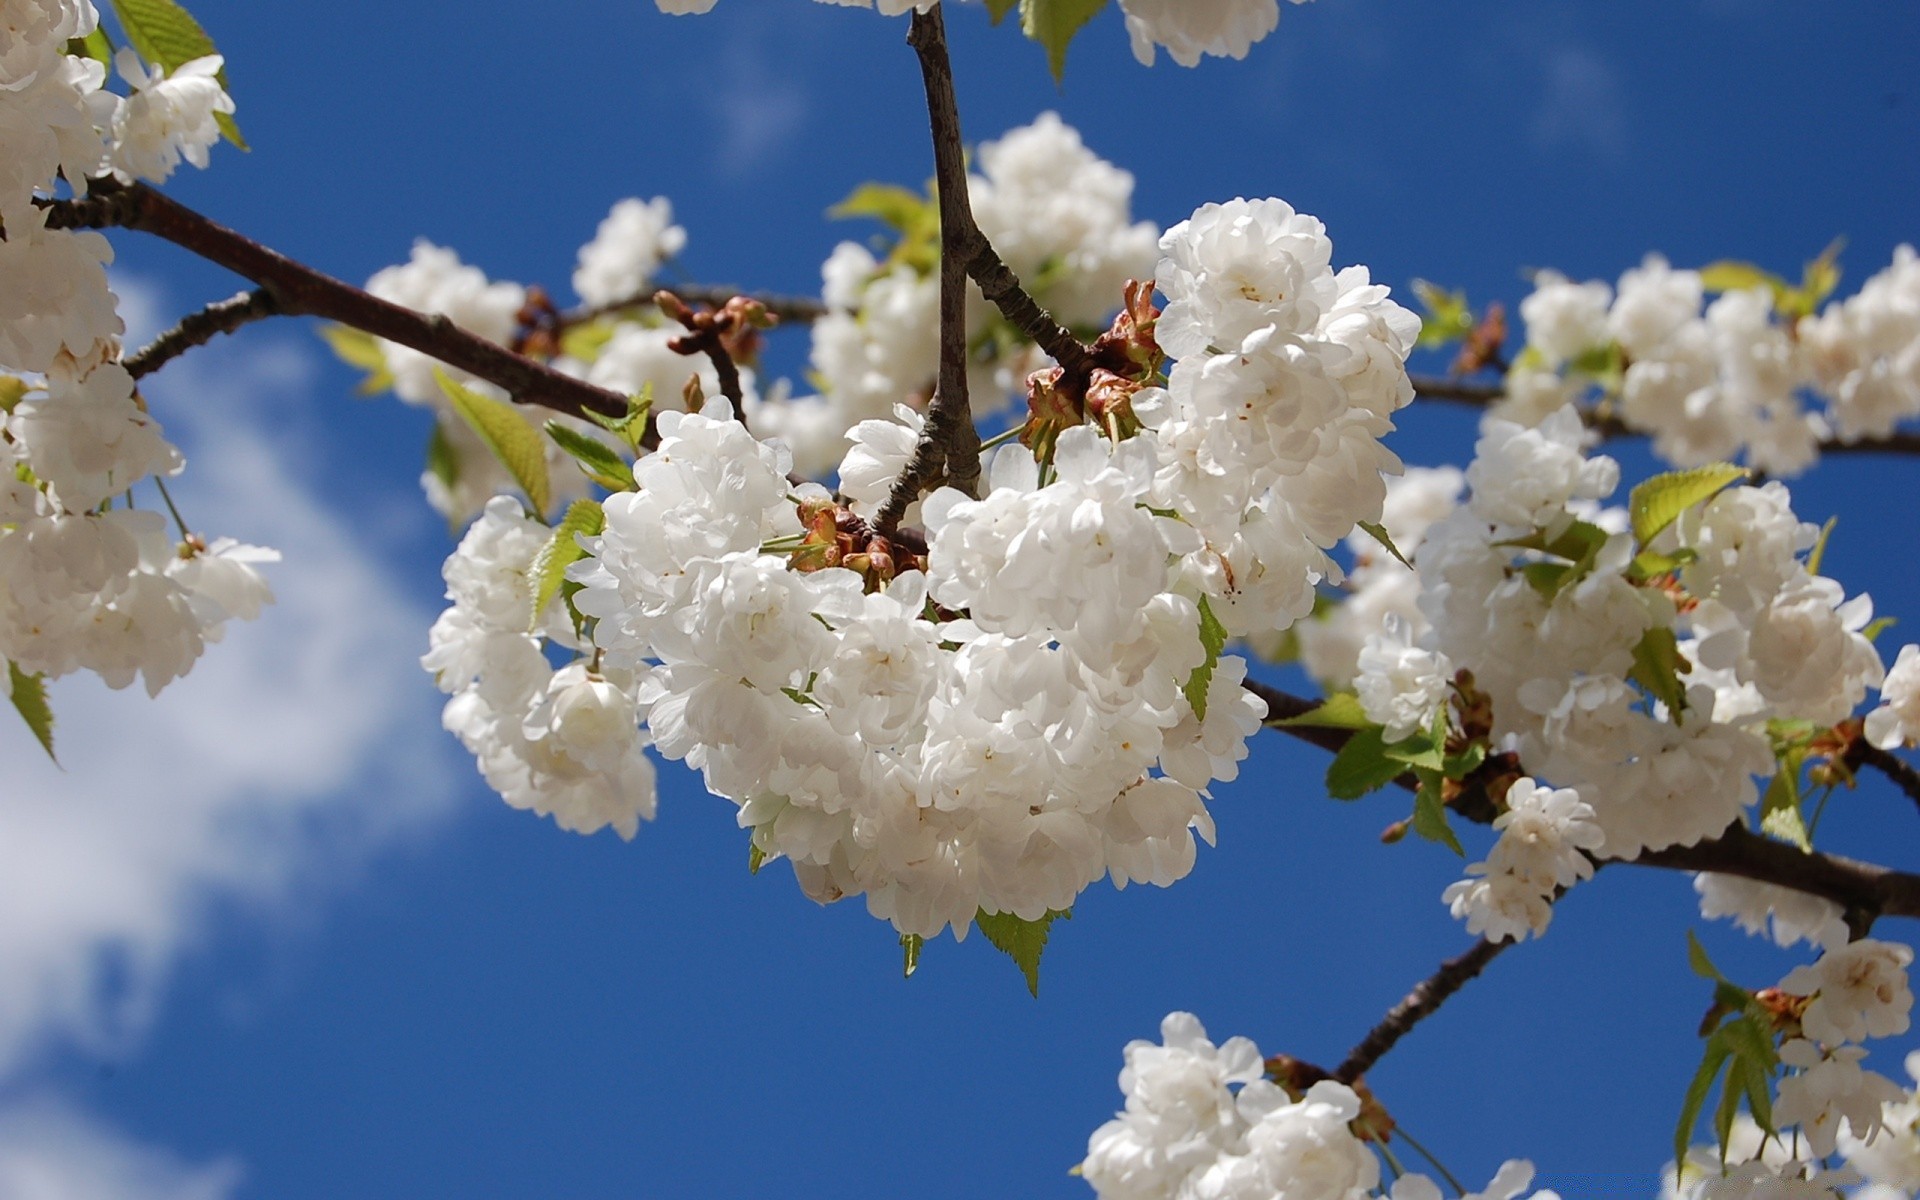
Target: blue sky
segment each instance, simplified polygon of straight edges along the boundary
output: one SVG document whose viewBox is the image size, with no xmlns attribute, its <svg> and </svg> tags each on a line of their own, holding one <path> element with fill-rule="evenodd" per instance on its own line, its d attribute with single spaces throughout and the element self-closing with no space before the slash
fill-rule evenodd
<svg viewBox="0 0 1920 1200">
<path fill-rule="evenodd" d="M 982 941 L 935 943 L 909 982 L 890 931 L 850 905 L 817 909 L 776 869 L 751 878 L 731 810 L 676 766 L 664 769 L 661 817 L 632 843 L 567 835 L 492 798 L 437 721 L 440 698 L 418 666 L 449 539 L 416 492 L 423 422 L 393 401 L 361 402 L 307 327 L 261 325 L 168 369 L 150 393 L 193 459 L 183 500 L 194 523 L 285 549 L 277 606 L 155 703 L 73 680 L 57 689 L 65 772 L 44 767 L 21 730 L 0 729 L 14 780 L 0 832 L 0 1184 L 35 1166 L 87 1181 L 55 1195 L 203 1197 L 632 1196 L 1090 1196 L 1066 1171 L 1114 1107 L 1121 1048 L 1174 1008 L 1196 1011 L 1213 1033 L 1331 1064 L 1413 983 L 1469 943 L 1437 899 L 1461 864 L 1426 844 L 1377 845 L 1403 800 L 1326 801 L 1318 753 L 1263 734 L 1240 782 L 1216 790 L 1221 844 L 1175 889 L 1090 890 L 1048 953 L 1039 1000 Z M 1167 225 L 1208 200 L 1275 194 L 1327 221 L 1338 255 L 1399 288 L 1420 276 L 1514 303 L 1530 266 L 1610 279 L 1654 249 L 1685 265 L 1739 256 L 1787 273 L 1842 234 L 1849 289 L 1920 233 L 1920 10 L 1901 3 L 1322 0 L 1296 8 L 1246 62 L 1138 68 L 1112 14 L 1076 43 L 1060 90 L 1032 46 L 965 7 L 950 14 L 965 129 L 981 140 L 1054 108 L 1138 180 L 1136 213 Z M 642 0 L 444 5 L 193 3 L 226 54 L 251 154 L 216 150 L 214 170 L 176 178 L 171 193 L 281 250 L 357 282 L 428 236 L 499 277 L 564 287 L 575 250 L 619 197 L 669 195 L 690 235 L 684 277 L 804 293 L 836 240 L 866 232 L 825 221 L 824 209 L 866 178 L 918 183 L 930 172 L 916 68 L 899 21 L 792 0 L 724 0 L 709 18 L 668 20 Z M 1475 1184 L 1507 1156 L 1530 1156 L 1567 1196 L 1652 1194 L 1708 998 L 1684 967 L 1692 891 L 1681 877 L 1618 866 L 1572 895 L 1544 940 L 1512 952 L 1374 1072 L 1374 1087 L 1405 1126 Z M 1844 516 L 1827 568 L 1894 616 L 1920 607 L 1910 549 L 1920 534 L 1904 463 L 1846 459 L 1795 485 L 1802 516 Z M 168 247 L 122 235 L 117 268 L 136 323 L 152 329 L 241 285 Z M 1869 857 L 1916 846 L 1911 805 L 1871 786 L 1834 802 L 1834 845 Z M 1473 433 L 1461 412 L 1411 412 L 1395 445 L 1410 462 L 1463 461 Z M 1770 984 L 1794 961 L 1715 927 L 1708 946 L 1737 979 Z M 786 333 L 771 361 L 796 368 L 805 335 Z M 1649 462 L 1622 446 L 1629 479 Z"/>
</svg>

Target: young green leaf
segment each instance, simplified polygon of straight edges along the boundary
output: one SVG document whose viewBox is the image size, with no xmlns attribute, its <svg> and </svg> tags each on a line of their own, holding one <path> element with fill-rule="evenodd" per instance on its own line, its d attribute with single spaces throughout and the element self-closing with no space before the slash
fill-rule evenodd
<svg viewBox="0 0 1920 1200">
<path fill-rule="evenodd" d="M 441 421 L 436 419 L 426 452 L 426 466 L 429 473 L 449 492 L 456 487 L 461 473 L 458 454 Z"/>
<path fill-rule="evenodd" d="M 1671 524 L 1687 509 L 1708 499 L 1728 485 L 1748 478 L 1750 473 L 1746 469 L 1730 464 L 1720 463 L 1687 470 L 1665 473 L 1646 480 L 1632 489 L 1629 502 L 1632 530 L 1639 543 L 1644 546 Z"/>
<path fill-rule="evenodd" d="M 1057 918 L 1071 919 L 1071 911 L 1051 911 L 1036 921 L 1027 921 L 1009 913 L 992 914 L 982 910 L 976 914 L 975 922 L 980 931 L 992 945 L 1009 955 L 1019 967 L 1033 996 L 1037 998 L 1040 960 L 1047 944 L 1050 925 Z"/>
<path fill-rule="evenodd" d="M 72 56 L 92 59 L 111 69 L 114 47 L 104 27 L 96 25 L 95 29 L 85 37 L 70 39 L 67 48 L 67 53 Z"/>
<path fill-rule="evenodd" d="M 1294 717 L 1271 721 L 1275 726 L 1294 726 L 1361 730 L 1373 724 L 1366 714 L 1356 694 L 1343 692 L 1330 695 L 1313 709 Z"/>
<path fill-rule="evenodd" d="M 530 575 L 534 590 L 529 629 L 538 627 L 541 614 L 562 589 L 567 567 L 586 556 L 586 552 L 579 544 L 578 537 L 598 535 L 604 527 L 604 515 L 600 504 L 590 499 L 581 499 L 573 502 L 531 564 Z"/>
<path fill-rule="evenodd" d="M 543 440 L 530 422 L 510 404 L 477 393 L 455 381 L 441 368 L 435 367 L 435 378 L 455 409 L 491 449 L 527 497 L 534 511 L 543 517 L 552 502 Z"/>
<path fill-rule="evenodd" d="M 911 978 L 918 969 L 921 951 L 925 940 L 918 935 L 906 934 L 898 939 L 903 952 L 903 977 Z"/>
<path fill-rule="evenodd" d="M 922 230 L 930 223 L 937 229 L 939 219 L 937 206 L 931 198 L 898 185 L 870 182 L 859 186 L 845 198 L 827 210 L 827 215 L 832 219 L 873 218 L 904 235 L 909 235 Z"/>
<path fill-rule="evenodd" d="M 1801 809 L 1801 798 L 1798 785 L 1798 763 L 1791 766 L 1783 765 L 1776 772 L 1763 797 L 1761 808 L 1761 830 L 1769 835 L 1792 844 L 1805 851 L 1812 851 L 1812 842 Z"/>
<path fill-rule="evenodd" d="M 1675 1132 L 1675 1163 L 1683 1164 L 1701 1113 L 1723 1069 L 1732 1055 L 1732 1048 L 1718 1030 L 1707 1040 L 1702 1061 L 1686 1090 L 1678 1123 Z"/>
<path fill-rule="evenodd" d="M 1680 655 L 1673 629 L 1666 627 L 1655 627 L 1647 631 L 1635 648 L 1629 677 L 1665 705 L 1677 724 L 1686 706 L 1685 688 L 1679 676 L 1691 670 L 1691 665 Z"/>
<path fill-rule="evenodd" d="M 985 0 L 992 22 L 996 25 L 1000 23 L 1008 13 L 1014 9 L 1019 0 Z"/>
<path fill-rule="evenodd" d="M 7 375 L 0 375 L 0 413 L 11 414 L 29 389 L 28 381 L 17 376 Z"/>
<path fill-rule="evenodd" d="M 188 11 L 174 0 L 112 0 L 112 6 L 129 41 L 144 60 L 161 65 L 170 74 L 184 63 L 219 53 L 213 41 Z M 215 114 L 215 120 L 223 135 L 243 151 L 248 147 L 229 114 Z M 215 76 L 224 90 L 229 86 L 224 68 Z"/>
<path fill-rule="evenodd" d="M 1424 310 L 1421 329 L 1416 344 L 1422 348 L 1437 348 L 1465 338 L 1474 331 L 1476 322 L 1464 291 L 1450 292 L 1423 279 L 1414 279 L 1411 285 Z"/>
<path fill-rule="evenodd" d="M 1439 782 L 1443 777 L 1439 772 L 1422 770 L 1421 775 L 1421 787 L 1416 794 L 1412 822 L 1413 830 L 1424 838 L 1445 845 L 1464 858 L 1465 852 L 1455 833 L 1451 829 Z"/>
<path fill-rule="evenodd" d="M 12 703 L 51 759 L 57 763 L 53 745 L 53 731 L 54 719 L 47 696 L 44 675 L 23 673 L 17 664 L 8 662 Z"/>
<path fill-rule="evenodd" d="M 1207 706 L 1207 694 L 1222 651 L 1228 639 L 1227 631 L 1210 609 L 1207 599 L 1203 594 L 1198 605 L 1200 618 L 1199 635 L 1207 657 L 1191 674 L 1183 690 L 1197 718 L 1204 720 Z"/>
<path fill-rule="evenodd" d="M 386 357 L 374 335 L 344 325 L 330 324 L 321 327 L 320 333 L 340 360 L 369 372 L 357 388 L 360 395 L 372 395 L 390 389 L 394 382 Z"/>
<path fill-rule="evenodd" d="M 1409 569 L 1413 569 L 1413 565 L 1394 543 L 1384 526 L 1376 522 L 1361 521 L 1357 523 L 1358 527 L 1369 535 L 1389 552 L 1393 558 Z"/>
<path fill-rule="evenodd" d="M 755 843 L 749 842 L 749 871 L 751 875 L 756 875 L 764 864 L 767 857 L 764 851 Z"/>
<path fill-rule="evenodd" d="M 1814 545 L 1809 552 L 1806 562 L 1806 569 L 1809 575 L 1818 575 L 1832 533 L 1837 525 L 1837 516 L 1832 516 L 1824 523 Z"/>
<path fill-rule="evenodd" d="M 631 490 L 633 486 L 631 467 L 618 453 L 599 440 L 581 433 L 554 419 L 545 423 L 545 431 L 561 449 L 577 460 L 590 479 L 613 492 Z"/>
<path fill-rule="evenodd" d="M 1022 27 L 1028 37 L 1045 47 L 1051 71 L 1057 84 L 1063 80 L 1067 49 L 1070 42 L 1083 26 L 1107 4 L 1107 0 L 1020 0 Z"/>
<path fill-rule="evenodd" d="M 639 450 L 647 429 L 652 405 L 652 384 L 644 384 L 640 393 L 628 397 L 626 414 L 618 418 L 610 417 L 590 410 L 588 416 L 597 424 L 620 437 L 635 451 Z"/>
<path fill-rule="evenodd" d="M 1340 800 L 1356 800 L 1390 783 L 1408 770 L 1407 764 L 1386 755 L 1381 727 L 1373 726 L 1356 732 L 1335 756 L 1327 769 L 1326 786 L 1330 797 Z"/>
<path fill-rule="evenodd" d="M 1778 299 L 1792 289 L 1786 280 L 1751 263 L 1732 260 L 1720 260 L 1700 269 L 1702 287 L 1709 292 L 1724 292 L 1744 290 L 1765 285 Z"/>
</svg>

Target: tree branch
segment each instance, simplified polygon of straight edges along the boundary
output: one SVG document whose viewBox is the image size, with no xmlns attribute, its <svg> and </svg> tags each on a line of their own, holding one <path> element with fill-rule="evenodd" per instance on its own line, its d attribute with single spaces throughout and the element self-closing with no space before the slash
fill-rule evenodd
<svg viewBox="0 0 1920 1200">
<path fill-rule="evenodd" d="M 1887 751 L 1874 746 L 1862 736 L 1858 736 L 1846 756 L 1849 766 L 1857 770 L 1859 766 L 1871 766 L 1885 775 L 1916 804 L 1920 806 L 1920 771 L 1911 764 Z"/>
<path fill-rule="evenodd" d="M 1507 941 L 1483 941 L 1466 952 L 1443 963 L 1433 975 L 1419 984 L 1384 1016 L 1332 1073 L 1335 1080 L 1350 1085 L 1360 1078 L 1421 1021 L 1435 1012 L 1468 982 L 1479 975 L 1494 958 L 1514 943 Z"/>
<path fill-rule="evenodd" d="M 963 142 L 941 9 L 913 14 L 908 39 L 921 64 L 931 130 L 941 222 L 939 374 L 920 440 L 908 465 L 897 480 L 874 525 L 883 535 L 893 531 L 909 506 L 928 483 L 940 478 L 971 496 L 978 491 L 980 440 L 971 415 L 967 376 L 966 286 L 969 252 L 968 231 L 984 244 L 971 213 Z"/>
<path fill-rule="evenodd" d="M 1636 859 L 1619 860 L 1631 865 L 1696 872 L 1711 871 L 1778 885 L 1831 900 L 1847 910 L 1878 916 L 1893 916 L 1920 919 L 1920 875 L 1820 852 L 1807 852 L 1752 832 L 1743 824 L 1735 824 L 1716 837 L 1693 845 L 1642 852 Z M 1269 704 L 1269 723 L 1309 711 L 1315 703 L 1249 679 L 1244 686 Z M 1335 752 L 1352 736 L 1347 731 L 1273 725 L 1285 734 Z M 1488 796 L 1470 793 L 1456 805 L 1456 812 L 1480 823 L 1490 822 L 1495 810 Z M 1492 755 L 1480 770 L 1483 778 L 1507 778 L 1521 770 L 1512 755 Z M 1393 782 L 1409 790 L 1418 790 L 1418 780 L 1405 774 Z"/>
<path fill-rule="evenodd" d="M 1411 380 L 1418 398 L 1480 408 L 1490 407 L 1505 396 L 1504 384 L 1471 381 L 1452 377 L 1412 376 Z M 1888 435 L 1846 441 L 1836 438 L 1822 440 L 1817 447 L 1821 454 L 1857 455 L 1870 454 L 1920 455 L 1920 432 L 1896 431 Z M 1580 409 L 1580 413 L 1587 426 L 1605 439 L 1645 435 L 1644 431 L 1632 428 L 1617 416 L 1597 414 L 1590 409 Z"/>
<path fill-rule="evenodd" d="M 412 348 L 506 390 L 516 402 L 535 404 L 578 418 L 593 412 L 616 418 L 626 415 L 627 398 L 561 373 L 463 329 L 443 315 L 424 315 L 388 302 L 277 253 L 142 184 L 123 185 L 112 179 L 91 180 L 87 197 L 76 200 L 36 201 L 46 207 L 48 228 L 119 226 L 154 234 L 257 283 L 281 314 L 319 316 Z"/>
<path fill-rule="evenodd" d="M 230 334 L 246 324 L 278 315 L 281 311 L 271 294 L 264 289 L 255 289 L 212 304 L 183 318 L 180 322 L 134 354 L 123 357 L 122 363 L 134 378 L 138 379 L 156 370 L 189 349 L 205 344 L 219 334 Z"/>
</svg>

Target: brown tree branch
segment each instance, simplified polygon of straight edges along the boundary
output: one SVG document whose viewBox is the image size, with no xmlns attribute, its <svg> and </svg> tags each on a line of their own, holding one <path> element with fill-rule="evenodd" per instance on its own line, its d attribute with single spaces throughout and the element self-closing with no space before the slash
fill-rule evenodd
<svg viewBox="0 0 1920 1200">
<path fill-rule="evenodd" d="M 597 413 L 618 419 L 627 413 L 626 397 L 568 376 L 459 327 L 443 315 L 424 315 L 380 299 L 267 248 L 140 183 L 125 185 L 111 179 L 92 180 L 87 198 L 43 202 L 49 228 L 122 226 L 158 236 L 257 283 L 281 313 L 325 318 L 412 348 L 506 390 L 516 402 L 540 405 L 577 418 Z"/>
<path fill-rule="evenodd" d="M 1907 761 L 1873 745 L 1862 736 L 1857 736 L 1846 757 L 1849 766 L 1856 770 L 1861 766 L 1870 766 L 1882 773 L 1916 804 L 1920 807 L 1920 771 Z"/>
<path fill-rule="evenodd" d="M 122 363 L 134 378 L 138 379 L 156 370 L 189 349 L 205 344 L 220 334 L 230 334 L 246 324 L 278 315 L 281 311 L 271 293 L 263 289 L 256 289 L 210 305 L 187 316 L 136 353 L 123 357 Z"/>
<path fill-rule="evenodd" d="M 1464 953 L 1443 963 L 1434 974 L 1416 986 L 1383 1017 L 1332 1073 L 1333 1079 L 1350 1085 L 1363 1076 L 1417 1024 L 1436 1011 L 1468 982 L 1479 975 L 1494 958 L 1515 942 L 1483 940 Z"/>
<path fill-rule="evenodd" d="M 1411 376 L 1417 399 L 1425 399 L 1478 408 L 1490 407 L 1505 396 L 1504 384 L 1495 382 L 1478 382 L 1453 377 Z M 1920 456 L 1920 432 L 1896 431 L 1886 436 L 1855 439 L 1850 441 L 1830 437 L 1818 443 L 1819 453 L 1847 455 L 1886 454 Z M 1645 435 L 1643 431 L 1632 428 L 1617 416 L 1596 413 L 1589 409 L 1581 409 L 1581 415 L 1588 427 L 1607 439 Z"/>
<path fill-rule="evenodd" d="M 970 495 L 978 495 L 980 440 L 973 422 L 968 393 L 965 320 L 967 268 L 970 246 L 965 236 L 968 230 L 983 244 L 971 213 L 963 142 L 941 9 L 913 14 L 908 39 L 921 64 L 932 138 L 941 222 L 939 367 L 936 388 L 927 411 L 925 425 L 910 462 L 897 479 L 874 524 L 883 535 L 894 531 L 906 510 L 928 484 L 941 479 Z"/>
<path fill-rule="evenodd" d="M 1872 917 L 1891 916 L 1920 919 L 1920 876 L 1823 852 L 1807 852 L 1752 832 L 1745 825 L 1735 824 L 1716 837 L 1691 845 L 1642 852 L 1636 859 L 1620 860 L 1630 865 L 1695 872 L 1711 871 L 1778 885 L 1831 900 L 1844 909 Z M 1315 703 L 1249 679 L 1244 686 L 1269 704 L 1269 722 L 1307 712 Z M 1352 736 L 1347 731 L 1275 725 L 1282 733 L 1335 752 Z M 1464 816 L 1481 823 L 1491 822 L 1496 809 L 1488 796 L 1471 791 L 1454 806 Z M 1482 766 L 1481 779 L 1509 778 L 1520 770 L 1511 755 L 1494 755 Z M 1417 790 L 1418 781 L 1408 774 L 1393 782 L 1409 790 Z"/>
</svg>

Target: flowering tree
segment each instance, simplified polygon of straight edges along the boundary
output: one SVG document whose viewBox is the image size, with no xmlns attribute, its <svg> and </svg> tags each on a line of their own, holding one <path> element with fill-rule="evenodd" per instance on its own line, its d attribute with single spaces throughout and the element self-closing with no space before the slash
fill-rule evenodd
<svg viewBox="0 0 1920 1200">
<path fill-rule="evenodd" d="M 1825 796 L 1870 771 L 1920 802 L 1920 777 L 1893 751 L 1920 742 L 1920 650 L 1884 661 L 1870 602 L 1819 573 L 1826 532 L 1796 515 L 1785 479 L 1836 453 L 1912 453 L 1902 422 L 1920 414 L 1920 265 L 1909 248 L 1843 299 L 1833 252 L 1791 281 L 1738 262 L 1685 270 L 1652 256 L 1610 286 L 1539 271 L 1512 340 L 1501 309 L 1426 286 L 1419 316 L 1336 254 L 1324 224 L 1277 199 L 1209 203 L 1166 232 L 1131 217 L 1131 180 L 1050 115 L 967 152 L 939 6 L 893 2 L 925 82 L 934 186 L 860 186 L 841 211 L 882 222 L 883 245 L 835 250 L 819 301 L 652 284 L 685 240 L 666 200 L 620 202 L 579 257 L 571 309 L 540 289 L 493 281 L 431 243 L 358 289 L 254 242 L 151 187 L 239 132 L 212 40 L 171 0 L 114 0 L 107 26 L 88 0 L 4 0 L 0 394 L 12 471 L 0 539 L 0 645 L 14 707 L 52 752 L 45 680 L 81 670 L 158 694 L 232 621 L 259 615 L 272 551 L 194 532 L 165 493 L 184 463 L 141 398 L 138 380 L 215 336 L 273 316 L 319 316 L 337 353 L 437 420 L 422 481 L 430 504 L 468 528 L 445 568 L 448 600 L 423 662 L 449 697 L 444 720 L 504 799 L 576 831 L 633 834 L 655 813 L 655 758 L 684 762 L 737 808 L 754 872 L 781 861 L 820 903 L 858 896 L 897 932 L 910 974 L 927 939 L 977 930 L 1037 984 L 1048 932 L 1093 882 L 1177 884 L 1214 832 L 1207 802 L 1263 727 L 1326 748 L 1329 796 L 1404 789 L 1409 831 L 1461 854 L 1468 825 L 1499 835 L 1441 898 L 1478 941 L 1414 988 L 1342 1061 L 1326 1066 L 1209 1037 L 1188 1013 L 1125 1049 L 1124 1111 L 1093 1133 L 1080 1171 L 1101 1196 L 1437 1196 L 1367 1071 L 1502 951 L 1547 931 L 1558 898 L 1610 862 L 1692 872 L 1704 912 L 1808 953 L 1782 980 L 1729 980 L 1693 946 L 1711 1001 L 1698 1072 L 1675 1107 L 1674 1192 L 1707 1197 L 1920 1191 L 1915 1097 L 1863 1063 L 1869 1042 L 1908 1030 L 1910 948 L 1873 935 L 1883 918 L 1920 918 L 1920 876 L 1817 848 Z M 158 236 L 248 279 L 253 288 L 124 353 L 100 228 Z M 1243 56 L 1277 26 L 1277 0 L 1120 3 L 1137 57 Z M 1471 464 L 1406 472 L 1383 438 L 1417 397 L 1486 410 Z M 1104 3 L 1023 0 L 1016 18 L 1061 73 L 1072 37 Z M 809 325 L 815 395 L 760 380 L 764 330 Z M 1644 435 L 1672 469 L 1626 486 L 1601 440 Z M 1247 656 L 1300 663 L 1323 692 L 1307 699 L 1251 678 Z M 1459 345 L 1445 377 L 1410 376 L 1415 349 Z M 1533 1168 L 1516 1159 L 1477 1195 L 1524 1194 Z"/>
</svg>

